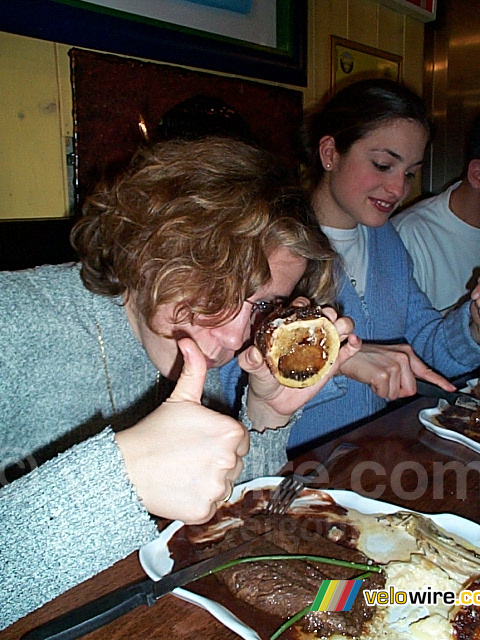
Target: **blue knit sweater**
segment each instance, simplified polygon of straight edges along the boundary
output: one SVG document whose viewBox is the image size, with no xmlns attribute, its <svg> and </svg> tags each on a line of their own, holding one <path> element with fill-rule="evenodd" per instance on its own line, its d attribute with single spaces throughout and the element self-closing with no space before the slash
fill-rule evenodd
<svg viewBox="0 0 480 640">
<path fill-rule="evenodd" d="M 444 318 L 433 308 L 414 280 L 412 261 L 394 227 L 389 222 L 381 228 L 369 228 L 369 259 L 365 297 L 360 298 L 347 277 L 343 278 L 337 301 L 342 314 L 353 318 L 355 322 L 355 332 L 365 341 L 380 343 L 410 343 L 416 354 L 430 366 L 448 377 L 454 377 L 472 370 L 480 365 L 480 346 L 472 339 L 469 328 L 469 302 Z M 386 402 L 375 394 L 368 385 L 351 380 L 343 376 L 336 376 L 304 408 L 303 414 L 292 429 L 289 440 L 289 449 L 315 440 L 342 427 L 372 415 L 386 406 Z M 230 395 L 230 401 L 235 402 L 235 388 L 242 375 L 236 360 L 223 367 L 221 374 L 223 386 Z"/>
</svg>

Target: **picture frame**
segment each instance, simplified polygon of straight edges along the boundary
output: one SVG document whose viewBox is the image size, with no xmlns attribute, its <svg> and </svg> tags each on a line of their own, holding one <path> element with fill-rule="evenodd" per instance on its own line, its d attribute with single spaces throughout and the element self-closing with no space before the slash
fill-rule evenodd
<svg viewBox="0 0 480 640">
<path fill-rule="evenodd" d="M 402 68 L 403 60 L 402 56 L 394 54 L 349 40 L 335 36 L 331 36 L 330 69 L 330 89 L 332 93 L 352 82 L 366 78 L 378 78 L 383 77 L 398 81 L 402 81 Z"/>
<path fill-rule="evenodd" d="M 100 7 L 80 0 L 0 0 L 0 30 L 25 36 L 123 55 L 253 78 L 297 86 L 307 86 L 307 0 L 276 0 L 277 46 L 273 47 L 221 36 L 208 32 L 154 20 L 128 13 Z"/>
<path fill-rule="evenodd" d="M 379 0 L 382 4 L 424 22 L 434 21 L 436 18 L 437 4 L 437 0 Z"/>
</svg>

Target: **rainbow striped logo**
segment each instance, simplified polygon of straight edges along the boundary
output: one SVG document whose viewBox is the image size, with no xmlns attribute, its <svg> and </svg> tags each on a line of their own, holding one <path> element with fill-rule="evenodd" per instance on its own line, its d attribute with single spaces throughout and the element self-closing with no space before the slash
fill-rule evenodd
<svg viewBox="0 0 480 640">
<path fill-rule="evenodd" d="M 352 580 L 323 580 L 321 584 L 317 595 L 311 607 L 311 611 L 350 611 L 350 610 L 364 580 Z"/>
</svg>

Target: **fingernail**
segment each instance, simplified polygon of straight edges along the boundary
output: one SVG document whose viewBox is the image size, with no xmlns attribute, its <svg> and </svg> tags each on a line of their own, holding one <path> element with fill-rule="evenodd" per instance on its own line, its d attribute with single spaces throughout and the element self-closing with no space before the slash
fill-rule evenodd
<svg viewBox="0 0 480 640">
<path fill-rule="evenodd" d="M 250 356 L 250 360 L 252 364 L 257 365 L 261 364 L 263 361 L 263 357 L 260 351 L 257 347 L 253 347 L 250 351 L 249 356 Z"/>
</svg>

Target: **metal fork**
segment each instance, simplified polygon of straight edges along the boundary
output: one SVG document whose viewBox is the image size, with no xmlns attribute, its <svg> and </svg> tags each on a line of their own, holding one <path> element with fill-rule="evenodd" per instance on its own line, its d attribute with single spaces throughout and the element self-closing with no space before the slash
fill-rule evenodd
<svg viewBox="0 0 480 640">
<path fill-rule="evenodd" d="M 331 468 L 336 461 L 348 453 L 358 448 L 358 445 L 347 442 L 342 442 L 332 450 L 325 460 L 317 465 L 311 474 L 303 476 L 298 474 L 291 474 L 282 479 L 280 483 L 273 492 L 265 509 L 266 513 L 270 515 L 283 515 L 295 499 L 308 484 L 313 484 L 318 483 L 321 474 Z"/>
</svg>

